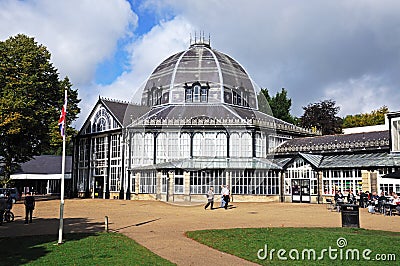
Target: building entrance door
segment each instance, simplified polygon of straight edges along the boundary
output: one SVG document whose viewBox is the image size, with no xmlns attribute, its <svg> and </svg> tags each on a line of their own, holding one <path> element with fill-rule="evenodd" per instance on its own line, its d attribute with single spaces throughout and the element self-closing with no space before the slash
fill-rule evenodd
<svg viewBox="0 0 400 266">
<path fill-rule="evenodd" d="M 291 183 L 292 189 L 292 202 L 306 203 L 310 203 L 311 202 L 310 189 L 310 179 L 292 179 Z"/>
<path fill-rule="evenodd" d="M 104 177 L 102 177 L 96 176 L 95 178 L 94 193 L 94 197 L 97 198 L 103 198 L 103 191 Z"/>
</svg>

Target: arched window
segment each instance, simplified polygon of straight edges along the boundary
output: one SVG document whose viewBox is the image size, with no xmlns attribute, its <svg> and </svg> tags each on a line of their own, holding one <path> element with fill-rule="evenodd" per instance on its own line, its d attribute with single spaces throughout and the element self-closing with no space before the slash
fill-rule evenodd
<svg viewBox="0 0 400 266">
<path fill-rule="evenodd" d="M 182 133 L 180 137 L 180 157 L 183 158 L 189 158 L 190 156 L 190 134 L 188 133 Z"/>
<path fill-rule="evenodd" d="M 144 158 L 143 164 L 153 164 L 154 146 L 154 138 L 153 133 L 146 133 L 144 139 Z"/>
<path fill-rule="evenodd" d="M 241 153 L 240 157 L 248 157 L 246 158 L 252 157 L 252 141 L 251 134 L 246 132 L 247 133 L 243 133 L 241 140 Z"/>
<path fill-rule="evenodd" d="M 195 84 L 197 85 L 194 85 L 193 90 L 193 102 L 199 102 L 200 100 L 200 96 L 201 86 L 199 84 Z"/>
<path fill-rule="evenodd" d="M 203 156 L 210 157 L 215 157 L 216 151 L 216 134 L 213 132 L 206 132 L 205 134 Z"/>
<path fill-rule="evenodd" d="M 188 102 L 208 102 L 208 95 L 209 87 L 208 83 L 204 86 L 203 86 L 198 82 L 196 82 L 191 85 L 193 86 L 187 86 L 189 85 L 185 84 L 185 101 Z"/>
<path fill-rule="evenodd" d="M 232 133 L 230 137 L 230 157 L 240 157 L 240 137 L 238 133 Z"/>
<path fill-rule="evenodd" d="M 195 133 L 193 137 L 193 156 L 196 157 L 203 156 L 203 149 L 204 137 L 202 133 Z"/>
<path fill-rule="evenodd" d="M 165 133 L 159 133 L 156 140 L 156 157 L 157 163 L 165 162 L 168 160 L 167 151 L 167 137 Z"/>
<path fill-rule="evenodd" d="M 93 118 L 92 127 L 92 132 L 100 132 L 112 129 L 113 126 L 111 122 L 112 121 L 111 117 L 107 111 L 102 107 L 101 106 Z"/>
<path fill-rule="evenodd" d="M 219 157 L 226 157 L 227 155 L 227 138 L 225 133 L 218 133 L 216 139 L 216 156 Z"/>
</svg>

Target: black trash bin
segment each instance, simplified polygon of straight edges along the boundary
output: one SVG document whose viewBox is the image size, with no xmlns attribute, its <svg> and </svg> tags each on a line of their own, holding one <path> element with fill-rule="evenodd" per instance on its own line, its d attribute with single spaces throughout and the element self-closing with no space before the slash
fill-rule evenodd
<svg viewBox="0 0 400 266">
<path fill-rule="evenodd" d="M 359 207 L 358 205 L 350 204 L 343 204 L 341 207 L 342 227 L 347 227 L 360 228 L 359 215 Z"/>
</svg>

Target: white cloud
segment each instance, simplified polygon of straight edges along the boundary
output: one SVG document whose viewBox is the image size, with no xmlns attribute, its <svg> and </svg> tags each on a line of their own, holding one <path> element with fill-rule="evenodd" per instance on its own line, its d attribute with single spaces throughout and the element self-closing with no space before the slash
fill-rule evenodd
<svg viewBox="0 0 400 266">
<path fill-rule="evenodd" d="M 382 85 L 381 78 L 367 75 L 363 75 L 362 77 L 355 79 L 350 79 L 346 81 L 336 83 L 329 86 L 324 89 L 326 99 L 335 99 L 336 103 L 341 109 L 339 113 L 340 116 L 344 117 L 349 114 L 369 113 L 373 110 L 376 110 L 385 105 L 391 110 L 397 110 L 399 107 L 394 104 L 395 102 L 399 102 L 400 96 L 394 92 L 392 88 Z M 392 97 L 391 101 L 387 101 L 388 96 Z"/>
<path fill-rule="evenodd" d="M 188 48 L 189 44 L 189 33 L 193 30 L 191 25 L 179 16 L 170 21 L 162 22 L 157 25 L 148 33 L 142 36 L 129 46 L 131 67 L 130 72 L 124 72 L 116 81 L 109 85 L 105 86 L 101 89 L 106 97 L 121 99 L 121 95 L 126 100 L 131 100 L 132 95 L 141 96 L 135 94 L 142 84 L 159 64 L 168 57 L 173 54 Z"/>
<path fill-rule="evenodd" d="M 4 40 L 19 33 L 34 37 L 37 42 L 47 47 L 52 55 L 52 61 L 62 77 L 68 75 L 74 85 L 88 84 L 92 81 L 97 65 L 106 58 L 112 56 L 116 48 L 118 40 L 132 33 L 132 29 L 136 26 L 137 16 L 131 11 L 129 3 L 123 0 L 110 1 L 106 0 L 79 0 L 57 1 L 50 0 L 24 1 L 2 0 L 0 4 L 0 38 Z"/>
<path fill-rule="evenodd" d="M 157 65 L 172 54 L 187 48 L 190 34 L 200 30 L 211 34 L 211 47 L 234 57 L 248 72 L 257 84 L 274 94 L 283 87 L 288 90 L 288 96 L 292 99 L 294 115 L 300 116 L 303 111 L 301 107 L 328 98 L 333 98 L 342 109 L 341 115 L 368 112 L 385 104 L 393 111 L 398 110 L 400 79 L 398 72 L 400 65 L 400 2 L 395 0 L 373 1 L 349 0 L 322 2 L 317 0 L 303 1 L 273 1 L 255 0 L 244 3 L 240 0 L 151 0 L 142 2 L 139 11 L 144 9 L 154 13 L 159 23 L 145 35 L 132 38 L 128 46 L 130 66 L 112 84 L 105 86 L 95 84 L 93 75 L 98 64 L 112 55 L 117 47 L 117 41 L 133 33 L 136 25 L 147 17 L 137 18 L 126 0 L 101 0 L 95 1 L 74 0 L 70 1 L 34 0 L 22 1 L 0 0 L 0 38 L 5 39 L 18 33 L 25 33 L 35 37 L 38 42 L 47 46 L 53 55 L 53 60 L 63 76 L 68 75 L 79 90 L 82 101 L 82 119 L 86 116 L 99 95 L 129 101 L 134 93 Z"/>
</svg>

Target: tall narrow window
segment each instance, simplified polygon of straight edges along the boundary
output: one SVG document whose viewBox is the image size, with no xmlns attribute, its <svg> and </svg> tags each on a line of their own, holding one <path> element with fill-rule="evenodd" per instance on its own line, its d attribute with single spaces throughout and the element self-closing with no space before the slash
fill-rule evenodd
<svg viewBox="0 0 400 266">
<path fill-rule="evenodd" d="M 196 84 L 193 89 L 193 102 L 199 102 L 200 100 L 200 91 L 201 89 L 200 85 Z"/>
<path fill-rule="evenodd" d="M 192 97 L 193 91 L 191 87 L 187 88 L 185 90 L 185 101 L 188 102 L 192 102 Z"/>
<path fill-rule="evenodd" d="M 208 100 L 208 88 L 204 87 L 202 87 L 201 90 L 201 97 L 200 101 L 203 102 L 207 102 Z"/>
</svg>

